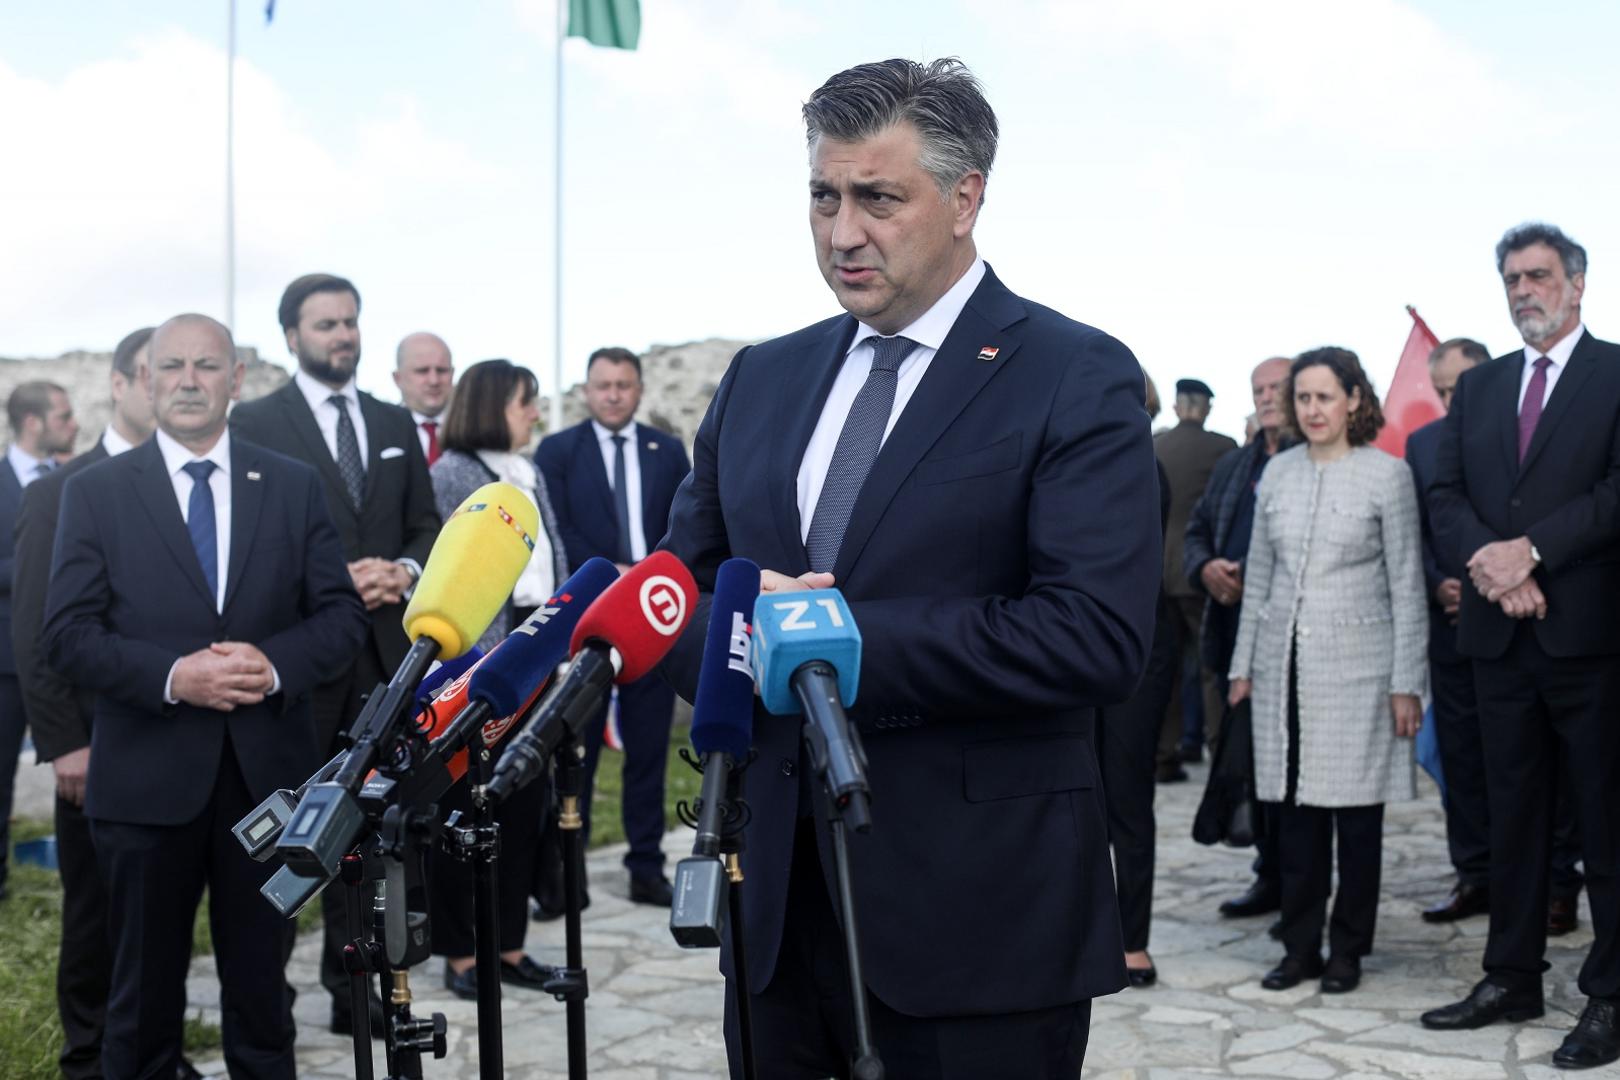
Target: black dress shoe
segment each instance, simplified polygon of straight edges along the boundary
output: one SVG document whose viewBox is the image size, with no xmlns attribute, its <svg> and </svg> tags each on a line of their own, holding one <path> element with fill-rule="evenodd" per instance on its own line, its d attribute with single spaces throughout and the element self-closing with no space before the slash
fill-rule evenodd
<svg viewBox="0 0 1620 1080">
<path fill-rule="evenodd" d="M 1185 744 L 1180 747 L 1178 754 L 1181 762 L 1188 764 L 1200 764 L 1203 760 L 1202 746 L 1195 744 Z"/>
<path fill-rule="evenodd" d="M 175 1076 L 177 1080 L 203 1080 L 203 1076 L 188 1059 L 182 1057 L 177 1067 Z"/>
<path fill-rule="evenodd" d="M 501 961 L 501 982 L 536 991 L 543 990 L 545 983 L 555 976 L 556 969 L 548 965 L 541 965 L 525 954 L 515 963 L 505 960 Z"/>
<path fill-rule="evenodd" d="M 477 968 L 474 964 L 458 974 L 447 962 L 444 971 L 444 986 L 457 997 L 466 1000 L 476 1001 L 478 997 Z"/>
<path fill-rule="evenodd" d="M 1281 941 L 1283 937 L 1283 921 L 1279 918 L 1270 924 L 1267 929 L 1267 934 L 1272 940 Z"/>
<path fill-rule="evenodd" d="M 339 1035 L 353 1035 L 353 1019 L 348 997 L 333 997 L 329 1027 L 331 1033 Z M 374 1037 L 381 1038 L 386 1024 L 386 1017 L 384 1007 L 380 997 L 371 994 L 368 999 L 369 1018 L 371 1031 Z"/>
<path fill-rule="evenodd" d="M 1323 971 L 1320 984 L 1320 988 L 1323 993 L 1336 994 L 1348 993 L 1356 989 L 1361 977 L 1361 968 L 1358 958 L 1331 955 Z"/>
<path fill-rule="evenodd" d="M 1539 978 L 1533 988 L 1516 990 L 1505 987 L 1487 979 L 1479 982 L 1461 1002 L 1423 1013 L 1419 1020 L 1423 1027 L 1433 1030 L 1468 1030 L 1480 1028 L 1501 1020 L 1519 1022 L 1540 1017 L 1545 1013 Z"/>
<path fill-rule="evenodd" d="M 1323 972 L 1323 964 L 1319 955 L 1308 955 L 1298 956 L 1290 955 L 1285 957 L 1280 964 L 1265 975 L 1261 984 L 1264 989 L 1277 991 L 1290 989 L 1307 979 L 1319 977 Z"/>
<path fill-rule="evenodd" d="M 1552 1060 L 1556 1067 L 1567 1069 L 1583 1069 L 1603 1065 L 1620 1059 L 1620 1020 L 1614 1000 L 1590 999 L 1577 1024 L 1553 1055 Z"/>
<path fill-rule="evenodd" d="M 634 903 L 658 906 L 668 908 L 672 906 L 673 890 L 670 882 L 661 874 L 657 876 L 631 876 L 629 886 L 629 899 Z"/>
<path fill-rule="evenodd" d="M 1448 923 L 1490 912 L 1488 887 L 1459 883 L 1445 899 L 1423 910 L 1421 917 L 1426 923 Z"/>
<path fill-rule="evenodd" d="M 1135 988 L 1145 988 L 1155 984 L 1157 977 L 1156 967 L 1150 965 L 1146 968 L 1138 968 L 1126 967 L 1129 986 Z"/>
<path fill-rule="evenodd" d="M 1551 897 L 1548 904 L 1547 931 L 1548 936 L 1563 936 L 1573 931 L 1578 927 L 1577 898 Z"/>
<path fill-rule="evenodd" d="M 1257 878 L 1243 895 L 1223 902 L 1219 906 L 1219 915 L 1229 918 L 1246 918 L 1270 913 L 1279 910 L 1281 905 L 1280 886 Z"/>
<path fill-rule="evenodd" d="M 1189 775 L 1179 763 L 1173 761 L 1157 766 L 1155 773 L 1155 781 L 1162 784 L 1183 782 L 1189 780 Z"/>
</svg>

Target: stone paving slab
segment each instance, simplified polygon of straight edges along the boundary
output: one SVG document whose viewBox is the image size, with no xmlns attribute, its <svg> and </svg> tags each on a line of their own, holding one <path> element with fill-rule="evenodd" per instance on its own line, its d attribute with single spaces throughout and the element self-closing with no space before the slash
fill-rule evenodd
<svg viewBox="0 0 1620 1080">
<path fill-rule="evenodd" d="M 1152 989 L 1130 990 L 1096 1002 L 1085 1076 L 1103 1080 L 1188 1080 L 1213 1076 L 1337 1080 L 1551 1080 L 1550 1056 L 1584 1005 L 1574 978 L 1592 938 L 1584 901 L 1579 930 L 1548 945 L 1547 1017 L 1532 1023 L 1445 1034 L 1424 1031 L 1416 1021 L 1422 1010 L 1457 999 L 1477 980 L 1487 924 L 1483 916 L 1447 927 L 1424 924 L 1418 912 L 1451 886 L 1438 795 L 1425 783 L 1419 800 L 1388 806 L 1377 942 L 1357 993 L 1323 996 L 1312 982 L 1282 994 L 1261 990 L 1258 979 L 1281 957 L 1281 947 L 1265 935 L 1270 918 L 1223 920 L 1214 913 L 1219 901 L 1247 886 L 1252 852 L 1196 846 L 1188 837 L 1205 770 L 1194 765 L 1192 782 L 1158 788 L 1158 859 L 1152 944 L 1161 979 Z M 589 854 L 592 903 L 584 918 L 585 955 L 592 988 L 588 1010 L 589 1073 L 596 1080 L 694 1080 L 726 1075 L 721 1025 L 722 989 L 714 952 L 683 952 L 668 938 L 667 911 L 629 904 L 619 846 Z M 564 1007 L 544 996 L 507 987 L 503 1000 L 507 1076 L 524 1080 L 566 1078 Z M 302 938 L 288 971 L 298 997 L 300 1075 L 318 1080 L 353 1077 L 349 1041 L 326 1033 L 328 1003 L 316 977 L 318 937 Z M 424 1064 L 425 1077 L 477 1077 L 476 1007 L 441 988 L 442 963 L 434 959 L 415 972 L 416 1012 L 443 1011 L 451 1024 L 450 1059 Z M 202 1015 L 217 1023 L 217 990 L 211 957 L 194 963 L 188 998 Z M 530 925 L 529 951 L 541 962 L 561 962 L 563 929 L 556 923 Z M 664 842 L 673 859 L 689 848 L 691 834 L 676 832 Z M 30 791 L 49 790 L 40 769 L 23 766 Z M 208 1075 L 224 1076 L 223 1061 L 199 1063 Z M 40 810 L 20 800 L 18 813 L 49 814 Z M 1619 1068 L 1584 1075 L 1620 1078 Z"/>
</svg>

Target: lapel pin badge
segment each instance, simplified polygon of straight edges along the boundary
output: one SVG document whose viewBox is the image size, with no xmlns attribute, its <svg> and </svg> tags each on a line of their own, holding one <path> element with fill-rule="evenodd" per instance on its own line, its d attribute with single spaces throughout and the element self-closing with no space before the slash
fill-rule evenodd
<svg viewBox="0 0 1620 1080">
<path fill-rule="evenodd" d="M 246 474 L 246 478 L 251 481 L 258 481 L 261 479 L 261 475 L 258 471 L 250 470 Z"/>
<path fill-rule="evenodd" d="M 999 348 L 987 346 L 981 347 L 976 358 L 981 361 L 994 361 L 999 353 Z"/>
<path fill-rule="evenodd" d="M 655 451 L 658 449 L 658 445 L 655 441 L 650 441 L 646 444 L 649 451 Z"/>
</svg>

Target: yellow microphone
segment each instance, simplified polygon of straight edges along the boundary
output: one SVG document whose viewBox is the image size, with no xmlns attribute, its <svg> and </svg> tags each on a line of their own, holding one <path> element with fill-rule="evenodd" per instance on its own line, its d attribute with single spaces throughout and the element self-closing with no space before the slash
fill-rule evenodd
<svg viewBox="0 0 1620 1080">
<path fill-rule="evenodd" d="M 438 659 L 454 659 L 471 649 L 508 600 L 534 549 L 540 514 L 532 498 L 514 485 L 500 482 L 483 485 L 466 498 L 443 525 L 402 617 L 405 631 L 413 642 L 427 637 L 439 645 Z"/>
</svg>

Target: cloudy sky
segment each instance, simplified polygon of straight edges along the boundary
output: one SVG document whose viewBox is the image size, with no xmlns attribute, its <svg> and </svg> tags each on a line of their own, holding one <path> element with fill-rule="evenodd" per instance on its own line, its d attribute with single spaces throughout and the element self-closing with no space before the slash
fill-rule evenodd
<svg viewBox="0 0 1620 1080">
<path fill-rule="evenodd" d="M 643 0 L 642 49 L 628 53 L 566 43 L 563 357 L 570 382 L 593 346 L 772 336 L 836 311 L 811 259 L 799 104 L 829 73 L 870 58 L 960 56 L 981 76 L 1004 132 L 978 232 L 980 250 L 1013 289 L 1124 339 L 1162 385 L 1197 374 L 1218 390 L 1213 427 L 1241 429 L 1249 368 L 1263 357 L 1332 342 L 1356 349 L 1382 384 L 1410 328 L 1402 305 L 1414 303 L 1439 335 L 1476 335 L 1497 352 L 1515 346 L 1491 254 L 1504 227 L 1532 217 L 1559 222 L 1593 252 L 1585 313 L 1595 332 L 1613 338 L 1620 225 L 1613 194 L 1620 171 L 1620 81 L 1609 75 L 1620 7 L 1607 3 L 1397 2 L 1002 0 L 993 5 L 937 0 Z M 274 306 L 286 281 L 314 268 L 350 275 L 364 293 L 362 386 L 386 394 L 394 343 L 415 328 L 441 332 L 461 362 L 506 355 L 549 377 L 553 351 L 555 1 L 281 0 L 268 27 L 261 0 L 240 0 L 237 75 L 238 340 L 285 362 Z M 108 349 L 124 331 L 187 308 L 223 315 L 225 0 L 58 0 L 0 7 L 0 356 L 53 355 L 72 348 Z"/>
</svg>

